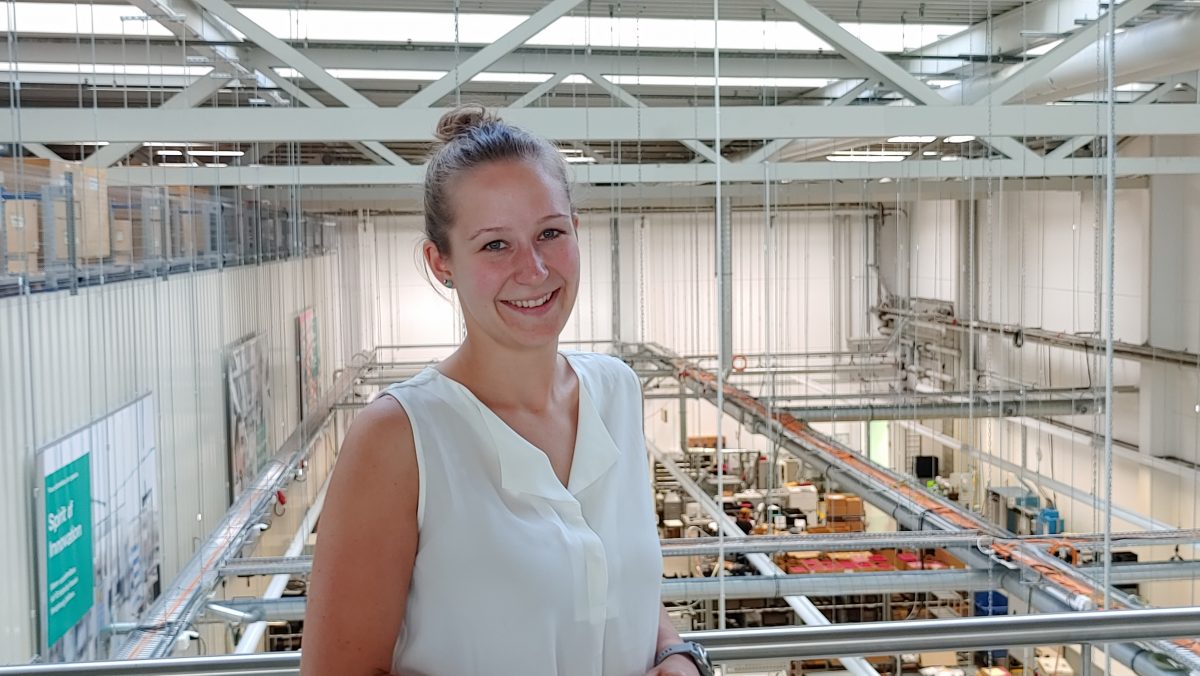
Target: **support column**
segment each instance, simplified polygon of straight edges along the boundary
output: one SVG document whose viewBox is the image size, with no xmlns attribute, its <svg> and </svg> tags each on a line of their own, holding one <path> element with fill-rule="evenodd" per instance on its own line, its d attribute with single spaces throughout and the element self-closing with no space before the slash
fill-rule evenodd
<svg viewBox="0 0 1200 676">
<path fill-rule="evenodd" d="M 612 278 L 611 291 L 611 340 L 618 344 L 621 340 L 621 283 L 620 218 L 614 215 L 610 217 L 610 239 Z"/>
<path fill-rule="evenodd" d="M 718 272 L 717 287 L 722 309 L 718 319 L 719 334 L 718 343 L 718 351 L 720 368 L 729 369 L 732 358 L 732 239 L 731 235 L 732 205 L 731 198 L 726 197 L 721 199 L 717 205 L 717 263 L 716 268 Z"/>
</svg>

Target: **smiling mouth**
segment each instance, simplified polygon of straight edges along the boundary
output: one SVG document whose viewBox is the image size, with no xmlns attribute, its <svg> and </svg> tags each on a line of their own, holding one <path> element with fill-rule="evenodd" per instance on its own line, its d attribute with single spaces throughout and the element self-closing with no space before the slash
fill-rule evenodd
<svg viewBox="0 0 1200 676">
<path fill-rule="evenodd" d="M 504 303 L 511 306 L 522 309 L 532 309 L 540 307 L 546 304 L 554 297 L 558 290 L 556 290 L 548 293 L 541 297 L 529 300 L 524 300 L 502 301 Z"/>
</svg>

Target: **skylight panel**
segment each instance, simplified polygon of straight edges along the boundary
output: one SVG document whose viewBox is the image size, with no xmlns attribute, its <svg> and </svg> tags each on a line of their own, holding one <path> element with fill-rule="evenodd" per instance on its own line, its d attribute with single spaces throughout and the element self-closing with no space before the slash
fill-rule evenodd
<svg viewBox="0 0 1200 676">
<path fill-rule="evenodd" d="M 12 3 L 12 11 L 0 12 L 0 30 L 24 33 L 125 35 L 130 36 L 170 36 L 171 32 L 167 28 L 132 5 L 82 4 L 27 2 Z"/>
<path fill-rule="evenodd" d="M 242 8 L 241 12 L 280 39 L 344 42 L 451 44 L 485 45 L 497 41 L 528 17 L 519 15 L 459 13 L 456 34 L 455 17 L 452 13 L 317 9 Z M 682 19 L 563 16 L 528 41 L 531 46 L 709 50 L 713 48 L 712 22 L 704 19 Z M 0 16 L 4 29 L 32 33 L 169 36 L 166 28 L 133 6 L 26 2 L 17 2 L 11 27 L 8 15 Z M 753 51 L 831 51 L 830 46 L 795 21 L 720 21 L 721 49 Z M 842 26 L 876 50 L 893 53 L 915 49 L 963 30 L 965 26 L 936 24 L 869 24 L 847 23 Z"/>
</svg>

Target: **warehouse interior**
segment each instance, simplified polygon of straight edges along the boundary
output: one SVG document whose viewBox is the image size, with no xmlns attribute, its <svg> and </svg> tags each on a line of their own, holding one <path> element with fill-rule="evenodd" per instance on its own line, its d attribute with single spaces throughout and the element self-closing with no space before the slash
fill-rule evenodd
<svg viewBox="0 0 1200 676">
<path fill-rule="evenodd" d="M 377 393 L 448 356 L 465 332 L 453 294 L 432 284 L 421 260 L 423 168 L 442 112 L 476 102 L 555 142 L 573 174 L 580 217 L 581 288 L 561 346 L 620 356 L 641 379 L 650 487 L 663 549 L 663 600 L 677 629 L 707 646 L 721 674 L 988 676 L 1200 676 L 1200 267 L 1200 5 L 1200 0 L 627 0 L 415 0 L 401 4 L 367 0 L 30 0 L 5 2 L 0 216 L 0 674 L 298 674 L 308 578 L 326 488 L 348 426 Z"/>
</svg>

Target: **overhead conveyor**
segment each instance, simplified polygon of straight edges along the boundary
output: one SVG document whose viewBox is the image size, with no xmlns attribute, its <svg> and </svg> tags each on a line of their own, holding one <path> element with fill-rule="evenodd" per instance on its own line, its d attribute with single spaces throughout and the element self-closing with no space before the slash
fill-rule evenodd
<svg viewBox="0 0 1200 676">
<path fill-rule="evenodd" d="M 725 382 L 718 398 L 717 376 L 657 345 L 646 344 L 630 348 L 623 357 L 633 364 L 645 364 L 675 371 L 677 379 L 690 391 L 708 396 L 714 403 L 721 398 L 725 412 L 753 432 L 763 434 L 778 440 L 782 448 L 816 469 L 837 484 L 857 492 L 863 499 L 893 517 L 900 526 L 913 530 L 972 531 L 1003 539 L 1011 534 L 948 501 L 924 491 L 908 479 L 870 461 L 784 412 L 772 410 L 743 390 Z M 1106 590 L 1091 577 L 1046 552 L 1042 547 L 1026 543 L 993 545 L 987 553 L 966 547 L 956 550 L 971 567 L 986 569 L 998 564 L 1025 573 L 1015 579 L 1006 575 L 999 581 L 1005 590 L 1029 601 L 1040 612 L 1080 611 L 1103 607 L 1106 596 L 1112 600 L 1112 608 L 1140 608 L 1138 601 L 1115 590 Z M 1157 640 L 1144 644 L 1186 668 L 1200 672 L 1200 642 L 1190 640 Z M 1141 659 L 1146 649 L 1128 642 L 1111 645 L 1113 657 L 1145 676 L 1172 673 L 1172 669 Z"/>
</svg>

